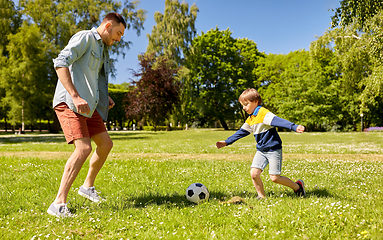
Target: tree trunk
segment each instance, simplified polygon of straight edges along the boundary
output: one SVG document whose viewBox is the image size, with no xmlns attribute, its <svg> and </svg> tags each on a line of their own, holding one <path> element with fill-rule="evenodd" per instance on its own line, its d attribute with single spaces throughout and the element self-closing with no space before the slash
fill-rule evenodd
<svg viewBox="0 0 383 240">
<path fill-rule="evenodd" d="M 60 124 L 57 117 L 55 113 L 54 114 L 54 120 L 52 125 L 51 126 L 49 119 L 48 122 L 48 131 L 51 133 L 59 133 L 60 129 Z"/>
<path fill-rule="evenodd" d="M 8 128 L 7 123 L 7 117 L 5 117 L 5 131 L 6 133 L 8 129 L 6 128 Z"/>
<path fill-rule="evenodd" d="M 224 129 L 225 130 L 229 130 L 227 123 L 225 122 L 226 121 L 221 119 L 219 120 L 221 124 Z"/>
</svg>

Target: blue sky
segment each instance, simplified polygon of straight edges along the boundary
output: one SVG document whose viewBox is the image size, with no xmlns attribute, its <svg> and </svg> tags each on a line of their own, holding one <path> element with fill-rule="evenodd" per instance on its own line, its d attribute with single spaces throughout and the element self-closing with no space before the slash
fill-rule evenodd
<svg viewBox="0 0 383 240">
<path fill-rule="evenodd" d="M 316 40 L 316 36 L 322 36 L 326 30 L 330 27 L 331 17 L 334 13 L 328 9 L 334 9 L 340 6 L 339 0 L 226 0 L 184 0 L 191 6 L 194 2 L 199 9 L 196 22 L 197 34 L 206 33 L 208 30 L 213 29 L 217 26 L 221 30 L 231 29 L 233 38 L 247 38 L 253 40 L 257 45 L 259 52 L 284 54 L 301 49 L 309 50 L 309 46 L 312 41 Z M 119 84 L 125 82 L 129 82 L 132 77 L 129 68 L 138 70 L 138 62 L 137 55 L 146 51 L 148 40 L 146 35 L 151 33 L 152 28 L 155 24 L 154 18 L 154 14 L 157 10 L 164 14 L 165 0 L 141 0 L 139 7 L 148 11 L 146 20 L 144 24 L 145 30 L 141 31 L 139 38 L 133 30 L 126 31 L 123 39 L 132 41 L 130 49 L 125 51 L 126 55 L 124 60 L 120 55 L 116 64 L 117 72 L 116 79 L 110 79 L 110 83 Z"/>
</svg>

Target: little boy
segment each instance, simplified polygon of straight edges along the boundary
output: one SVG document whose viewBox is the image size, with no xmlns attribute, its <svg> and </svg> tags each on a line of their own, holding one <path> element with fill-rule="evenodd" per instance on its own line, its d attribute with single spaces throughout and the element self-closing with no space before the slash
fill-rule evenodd
<svg viewBox="0 0 383 240">
<path fill-rule="evenodd" d="M 227 146 L 244 137 L 252 133 L 254 134 L 257 144 L 257 151 L 252 162 L 250 174 L 254 185 L 258 194 L 257 199 L 262 199 L 266 197 L 262 181 L 260 175 L 267 165 L 270 164 L 269 169 L 270 179 L 274 182 L 292 188 L 297 196 L 305 196 L 304 182 L 301 180 L 294 182 L 288 178 L 280 175 L 281 173 L 282 161 L 282 142 L 275 127 L 280 127 L 293 130 L 299 133 L 304 133 L 305 127 L 300 125 L 296 125 L 284 119 L 278 117 L 265 108 L 260 106 L 262 102 L 260 95 L 255 89 L 251 88 L 246 90 L 240 95 L 239 100 L 245 111 L 250 115 L 241 128 L 241 129 L 224 141 L 220 141 L 216 143 L 217 149 Z"/>
</svg>

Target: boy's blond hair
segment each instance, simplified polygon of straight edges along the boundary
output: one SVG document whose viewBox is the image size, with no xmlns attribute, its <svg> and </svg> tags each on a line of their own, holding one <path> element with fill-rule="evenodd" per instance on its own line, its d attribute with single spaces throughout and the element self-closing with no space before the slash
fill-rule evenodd
<svg viewBox="0 0 383 240">
<path fill-rule="evenodd" d="M 260 105 L 262 102 L 261 96 L 260 95 L 257 90 L 256 90 L 253 88 L 249 88 L 242 92 L 242 93 L 239 97 L 239 99 L 238 99 L 240 103 L 247 101 L 253 102 L 258 101 L 258 105 Z"/>
</svg>

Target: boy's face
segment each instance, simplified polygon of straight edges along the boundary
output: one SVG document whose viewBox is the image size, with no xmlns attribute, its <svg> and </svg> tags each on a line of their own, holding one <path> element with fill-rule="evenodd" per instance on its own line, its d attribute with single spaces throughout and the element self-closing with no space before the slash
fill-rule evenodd
<svg viewBox="0 0 383 240">
<path fill-rule="evenodd" d="M 255 111 L 256 107 L 258 107 L 258 101 L 253 102 L 249 101 L 242 101 L 244 102 L 240 102 L 243 107 L 244 111 L 250 115 Z"/>
</svg>

